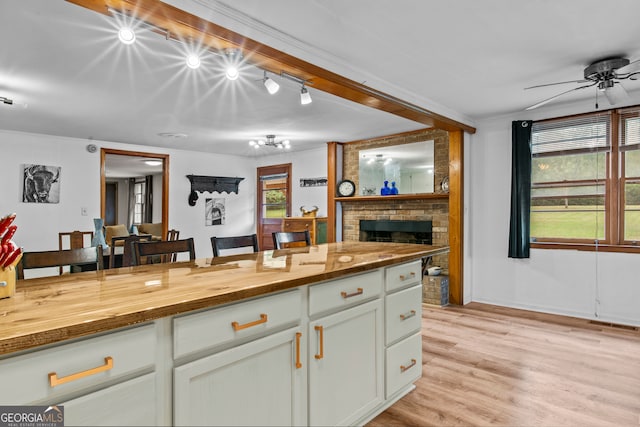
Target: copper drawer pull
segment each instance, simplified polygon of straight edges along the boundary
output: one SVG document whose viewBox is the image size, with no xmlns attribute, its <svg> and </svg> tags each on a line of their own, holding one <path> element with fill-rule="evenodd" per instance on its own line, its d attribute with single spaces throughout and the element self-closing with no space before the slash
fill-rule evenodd
<svg viewBox="0 0 640 427">
<path fill-rule="evenodd" d="M 231 324 L 235 332 L 236 331 L 237 331 L 249 328 L 257 325 L 262 324 L 267 322 L 267 314 L 260 314 L 260 319 L 255 321 L 251 322 L 241 325 L 237 322 L 232 322 Z"/>
<path fill-rule="evenodd" d="M 341 296 L 345 299 L 363 294 L 363 288 L 357 288 L 357 291 L 350 294 L 344 291 L 341 292 Z"/>
<path fill-rule="evenodd" d="M 407 276 L 403 274 L 399 276 L 400 280 L 403 281 L 408 280 L 409 278 L 413 278 L 417 275 L 416 274 L 415 272 L 410 272 L 408 277 Z"/>
<path fill-rule="evenodd" d="M 313 356 L 317 359 L 321 359 L 324 357 L 323 353 L 323 349 L 324 345 L 323 344 L 323 327 L 321 326 L 315 326 L 314 328 L 319 334 L 319 353 Z"/>
<path fill-rule="evenodd" d="M 402 322 L 403 321 L 415 316 L 416 315 L 416 311 L 415 310 L 411 310 L 409 313 L 405 314 L 400 314 L 400 318 Z"/>
<path fill-rule="evenodd" d="M 416 365 L 417 362 L 416 359 L 411 359 L 411 364 L 410 364 L 407 366 L 401 365 L 400 368 L 401 373 L 406 371 L 412 367 Z"/>
<path fill-rule="evenodd" d="M 297 332 L 296 335 L 296 361 L 295 365 L 296 369 L 300 369 L 302 366 L 300 355 L 300 342 L 302 334 L 303 333 Z"/>
<path fill-rule="evenodd" d="M 105 364 L 101 366 L 84 371 L 69 375 L 69 376 L 59 378 L 55 372 L 49 373 L 48 375 L 50 386 L 52 387 L 83 378 L 92 375 L 110 370 L 113 368 L 113 358 L 109 356 L 104 358 Z"/>
</svg>

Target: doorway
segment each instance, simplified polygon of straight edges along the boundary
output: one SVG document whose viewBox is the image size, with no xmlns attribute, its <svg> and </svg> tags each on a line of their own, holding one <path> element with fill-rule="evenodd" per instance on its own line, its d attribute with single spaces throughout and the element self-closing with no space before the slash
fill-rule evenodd
<svg viewBox="0 0 640 427">
<path fill-rule="evenodd" d="M 274 232 L 281 231 L 283 218 L 291 216 L 291 187 L 290 183 L 291 175 L 291 163 L 286 164 L 276 165 L 261 167 L 257 168 L 257 232 L 261 250 L 274 249 L 272 234 Z"/>
<path fill-rule="evenodd" d="M 105 200 L 105 225 L 117 225 L 118 199 L 118 182 L 107 182 L 105 185 L 105 193 L 106 191 Z"/>
</svg>

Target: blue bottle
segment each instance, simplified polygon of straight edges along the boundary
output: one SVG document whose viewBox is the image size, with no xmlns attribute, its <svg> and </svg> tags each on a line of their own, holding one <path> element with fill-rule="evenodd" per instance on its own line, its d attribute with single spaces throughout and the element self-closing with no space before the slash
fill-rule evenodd
<svg viewBox="0 0 640 427">
<path fill-rule="evenodd" d="M 389 195 L 391 190 L 392 189 L 388 187 L 388 181 L 385 180 L 384 182 L 384 186 L 381 188 L 380 193 L 380 194 L 384 196 L 385 195 Z"/>
<path fill-rule="evenodd" d="M 391 184 L 392 186 L 390 190 L 389 194 L 393 195 L 397 195 L 398 194 L 398 190 L 395 182 L 392 182 Z"/>
</svg>

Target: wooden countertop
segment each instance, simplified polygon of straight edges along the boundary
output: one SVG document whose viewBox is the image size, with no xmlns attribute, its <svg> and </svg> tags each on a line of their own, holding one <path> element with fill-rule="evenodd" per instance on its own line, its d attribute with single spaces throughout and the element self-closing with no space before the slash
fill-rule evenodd
<svg viewBox="0 0 640 427">
<path fill-rule="evenodd" d="M 448 247 L 407 244 L 364 242 L 342 242 L 307 247 L 198 260 L 194 261 L 123 268 L 18 281 L 15 297 L 0 300 L 0 355 L 67 340 L 190 311 L 215 306 L 321 281 L 448 252 Z"/>
</svg>

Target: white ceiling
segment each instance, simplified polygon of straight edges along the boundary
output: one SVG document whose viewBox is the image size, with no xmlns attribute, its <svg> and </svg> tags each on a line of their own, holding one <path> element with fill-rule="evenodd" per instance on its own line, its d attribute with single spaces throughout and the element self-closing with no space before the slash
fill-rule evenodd
<svg viewBox="0 0 640 427">
<path fill-rule="evenodd" d="M 321 146 L 328 141 L 348 141 L 418 129 L 423 125 L 309 89 L 315 102 L 303 107 L 299 105 L 299 84 L 271 75 L 281 86 L 281 91 L 270 97 L 260 82 L 263 72 L 249 66 L 237 82 L 223 79 L 220 58 L 210 54 L 197 71 L 184 66 L 184 46 L 146 30 L 139 33 L 137 44 L 128 47 L 116 41 L 116 20 L 60 0 L 4 0 L 0 1 L 0 95 L 16 100 L 14 106 L 0 105 L 0 128 L 81 138 L 250 156 L 257 155 L 247 141 L 269 134 L 292 141 L 295 151 Z M 166 0 L 173 4 L 187 4 L 213 11 L 211 20 L 262 42 L 377 89 L 473 126 L 480 119 L 523 110 L 543 99 L 571 88 L 572 84 L 523 91 L 524 86 L 581 79 L 584 68 L 595 60 L 620 54 L 633 60 L 640 58 L 640 0 L 568 0 L 558 1 L 468 0 L 446 1 L 407 0 L 395 1 L 369 0 L 248 0 L 219 2 L 211 0 Z M 557 102 L 583 101 L 592 106 L 595 91 L 587 90 L 568 95 Z M 640 81 L 624 83 L 634 97 L 640 92 Z M 188 133 L 188 138 L 161 138 L 158 133 Z M 601 99 L 601 109 L 609 105 Z"/>
</svg>

